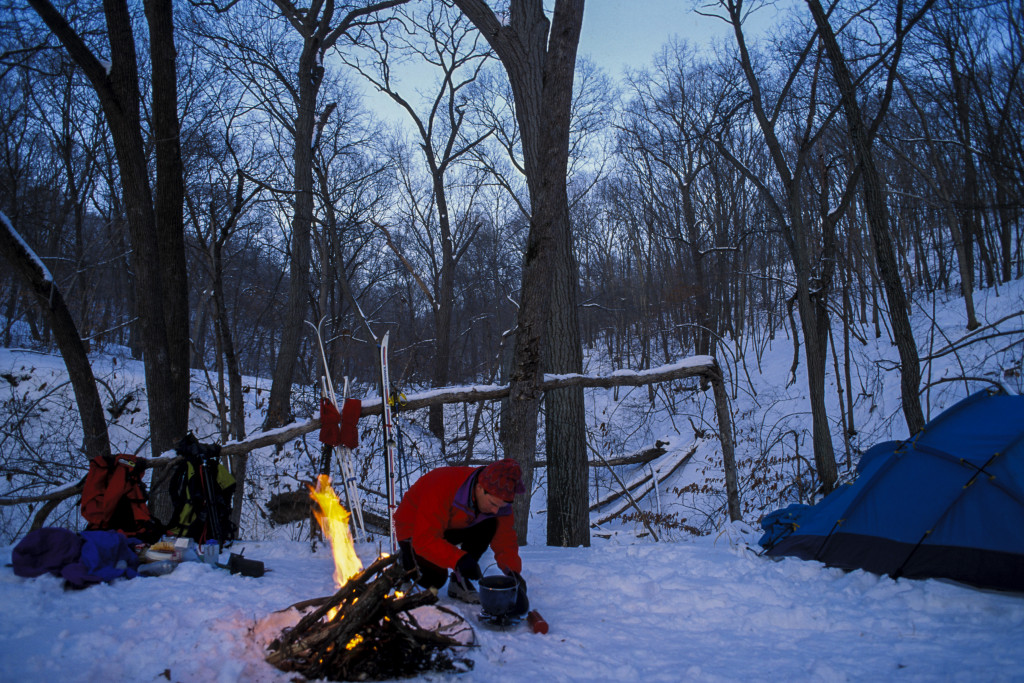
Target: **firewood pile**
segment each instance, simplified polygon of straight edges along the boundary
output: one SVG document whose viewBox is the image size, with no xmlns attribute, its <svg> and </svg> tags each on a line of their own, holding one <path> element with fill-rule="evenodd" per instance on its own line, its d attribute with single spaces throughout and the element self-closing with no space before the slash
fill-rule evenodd
<svg viewBox="0 0 1024 683">
<path fill-rule="evenodd" d="M 279 669 L 299 673 L 308 679 L 325 679 L 337 681 L 378 680 L 406 677 L 429 671 L 456 673 L 472 669 L 472 660 L 456 656 L 458 650 L 473 643 L 472 627 L 456 612 L 437 606 L 437 593 L 425 591 L 404 595 L 395 589 L 408 578 L 393 556 L 379 558 L 362 572 L 345 583 L 333 596 L 306 601 L 292 607 L 311 609 L 292 629 L 286 629 L 270 645 L 267 661 Z M 444 617 L 435 627 L 420 622 L 437 621 L 436 616 Z"/>
</svg>

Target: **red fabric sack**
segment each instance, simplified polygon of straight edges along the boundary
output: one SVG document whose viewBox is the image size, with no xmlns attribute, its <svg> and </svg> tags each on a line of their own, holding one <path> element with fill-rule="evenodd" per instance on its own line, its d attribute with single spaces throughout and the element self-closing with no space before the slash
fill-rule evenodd
<svg viewBox="0 0 1024 683">
<path fill-rule="evenodd" d="M 336 407 L 326 397 L 321 399 L 320 415 L 321 425 L 319 440 L 323 443 L 330 446 L 337 446 L 341 444 L 341 440 L 340 415 Z"/>
<path fill-rule="evenodd" d="M 352 449 L 358 448 L 358 422 L 361 412 L 361 401 L 357 399 L 345 399 L 342 409 L 340 429 L 340 444 Z"/>
</svg>

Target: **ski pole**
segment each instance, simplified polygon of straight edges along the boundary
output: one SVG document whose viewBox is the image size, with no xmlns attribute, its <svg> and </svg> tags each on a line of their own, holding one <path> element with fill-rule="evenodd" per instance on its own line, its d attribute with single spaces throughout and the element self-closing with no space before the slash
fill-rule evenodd
<svg viewBox="0 0 1024 683">
<path fill-rule="evenodd" d="M 366 540 L 365 526 L 361 506 L 361 496 L 359 492 L 351 461 L 351 449 L 342 445 L 341 458 L 342 474 L 345 484 L 347 498 L 352 501 L 350 509 L 354 515 L 357 529 L 361 540 Z M 343 389 L 343 402 L 347 402 L 349 395 L 349 377 L 345 375 Z"/>
</svg>

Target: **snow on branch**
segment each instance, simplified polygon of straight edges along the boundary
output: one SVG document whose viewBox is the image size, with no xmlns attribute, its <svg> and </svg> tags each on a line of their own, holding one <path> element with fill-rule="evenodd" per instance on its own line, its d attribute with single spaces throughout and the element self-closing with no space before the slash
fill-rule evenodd
<svg viewBox="0 0 1024 683">
<path fill-rule="evenodd" d="M 715 358 L 706 355 L 691 357 L 675 363 L 640 371 L 618 370 L 609 375 L 579 374 L 545 374 L 540 388 L 544 391 L 572 386 L 580 386 L 586 388 L 610 388 L 618 386 L 642 386 L 648 384 L 698 376 L 712 378 L 720 377 L 720 371 Z M 397 408 L 403 412 L 441 404 L 498 400 L 509 396 L 509 386 L 491 384 L 448 387 L 412 394 Z M 221 451 L 223 455 L 239 455 L 261 447 L 282 444 L 318 429 L 322 426 L 318 417 L 305 422 L 294 422 L 277 429 L 263 432 L 243 441 L 224 443 Z M 382 414 L 382 400 L 378 397 L 362 401 L 360 417 Z"/>
<path fill-rule="evenodd" d="M 721 372 L 716 360 L 710 356 L 694 356 L 675 363 L 640 371 L 618 370 L 609 375 L 573 374 L 545 375 L 541 385 L 542 391 L 573 386 L 588 388 L 610 388 L 618 386 L 637 386 L 692 377 L 702 377 L 711 381 L 717 392 L 721 381 Z M 498 400 L 509 396 L 509 385 L 472 385 L 436 389 L 409 395 L 397 410 L 408 411 L 441 404 Z M 261 432 L 241 441 L 229 441 L 222 445 L 221 456 L 242 455 L 258 448 L 280 445 L 320 429 L 322 423 L 318 417 L 302 422 L 296 422 L 274 429 Z M 45 495 L 21 498 L 0 498 L 0 506 L 42 501 L 58 500 L 78 494 L 82 485 L 73 485 Z M 159 457 L 139 460 L 146 467 L 154 469 L 169 466 L 182 460 L 174 451 L 167 451 Z M 382 414 L 382 400 L 378 397 L 362 400 L 360 417 Z M 722 413 L 724 406 L 719 406 L 719 418 L 724 419 L 728 412 Z M 723 425 L 722 434 L 731 434 L 731 429 Z M 731 447 L 724 442 L 723 447 L 731 457 Z M 645 462 L 650 454 L 644 453 L 639 455 Z"/>
<path fill-rule="evenodd" d="M 43 281 L 49 283 L 54 283 L 53 276 L 34 250 L 28 244 L 16 230 L 8 217 L 0 210 L 0 226 L 3 230 L 5 246 L 12 249 L 11 254 L 19 252 L 18 256 L 23 260 L 28 262 L 38 270 L 37 276 Z"/>
</svg>

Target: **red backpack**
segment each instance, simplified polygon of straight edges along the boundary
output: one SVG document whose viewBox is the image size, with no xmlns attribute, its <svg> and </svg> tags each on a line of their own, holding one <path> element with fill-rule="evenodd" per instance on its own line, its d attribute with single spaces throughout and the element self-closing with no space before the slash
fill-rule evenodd
<svg viewBox="0 0 1024 683">
<path fill-rule="evenodd" d="M 85 478 L 81 502 L 81 513 L 88 523 L 87 530 L 114 530 L 150 543 L 160 539 L 162 532 L 159 523 L 152 518 L 147 504 L 148 494 L 142 478 L 144 466 L 134 455 L 120 454 L 112 457 L 98 456 L 91 460 L 89 470 Z"/>
</svg>

